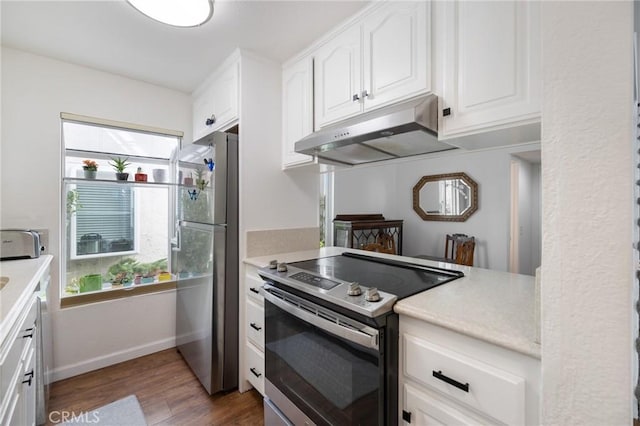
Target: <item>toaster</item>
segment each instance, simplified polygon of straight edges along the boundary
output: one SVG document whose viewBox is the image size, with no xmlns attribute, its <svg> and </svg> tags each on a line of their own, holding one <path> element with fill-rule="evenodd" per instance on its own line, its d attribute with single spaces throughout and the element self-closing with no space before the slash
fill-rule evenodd
<svg viewBox="0 0 640 426">
<path fill-rule="evenodd" d="M 40 242 L 40 236 L 36 231 L 26 230 L 9 229 L 7 230 L 0 230 L 0 260 L 29 259 L 38 258 L 43 249 Z"/>
</svg>

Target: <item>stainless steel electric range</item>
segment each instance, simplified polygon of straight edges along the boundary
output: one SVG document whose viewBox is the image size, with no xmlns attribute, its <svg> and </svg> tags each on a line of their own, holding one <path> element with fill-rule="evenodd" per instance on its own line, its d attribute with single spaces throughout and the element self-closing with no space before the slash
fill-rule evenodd
<svg viewBox="0 0 640 426">
<path fill-rule="evenodd" d="M 274 262 L 267 268 L 259 269 L 259 275 L 266 281 L 261 291 L 265 301 L 265 424 L 299 425 L 396 425 L 398 421 L 398 318 L 392 309 L 396 301 L 462 277 L 462 272 L 348 252 L 340 255 L 286 264 Z"/>
</svg>

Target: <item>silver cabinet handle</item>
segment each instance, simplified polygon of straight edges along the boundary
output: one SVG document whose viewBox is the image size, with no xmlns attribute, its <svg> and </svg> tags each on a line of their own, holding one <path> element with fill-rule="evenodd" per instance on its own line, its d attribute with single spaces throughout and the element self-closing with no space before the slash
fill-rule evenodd
<svg viewBox="0 0 640 426">
<path fill-rule="evenodd" d="M 205 122 L 206 126 L 210 126 L 214 124 L 216 121 L 216 119 L 215 114 L 213 114 L 208 118 L 207 118 Z"/>
<path fill-rule="evenodd" d="M 360 99 L 360 98 L 358 94 L 354 94 L 352 97 L 352 101 L 354 102 L 358 102 Z"/>
</svg>

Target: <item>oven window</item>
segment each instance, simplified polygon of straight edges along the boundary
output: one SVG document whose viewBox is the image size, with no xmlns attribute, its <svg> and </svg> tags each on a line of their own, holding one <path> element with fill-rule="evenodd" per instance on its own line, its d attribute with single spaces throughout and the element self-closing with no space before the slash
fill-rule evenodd
<svg viewBox="0 0 640 426">
<path fill-rule="evenodd" d="M 265 355 L 266 378 L 315 423 L 332 425 L 351 424 L 373 425 L 381 424 L 384 411 L 383 406 L 383 390 L 384 372 L 378 367 L 384 364 L 378 351 L 364 347 L 326 332 L 286 312 L 272 303 L 265 301 L 266 330 Z"/>
</svg>

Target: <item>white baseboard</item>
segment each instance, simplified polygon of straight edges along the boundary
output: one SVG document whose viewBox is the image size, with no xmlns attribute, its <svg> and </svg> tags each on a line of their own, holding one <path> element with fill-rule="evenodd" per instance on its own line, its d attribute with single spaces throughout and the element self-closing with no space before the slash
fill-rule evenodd
<svg viewBox="0 0 640 426">
<path fill-rule="evenodd" d="M 174 347 L 176 346 L 175 338 L 169 338 L 153 342 L 104 355 L 73 364 L 59 367 L 53 370 L 50 376 L 53 382 L 89 372 L 125 361 Z"/>
</svg>

